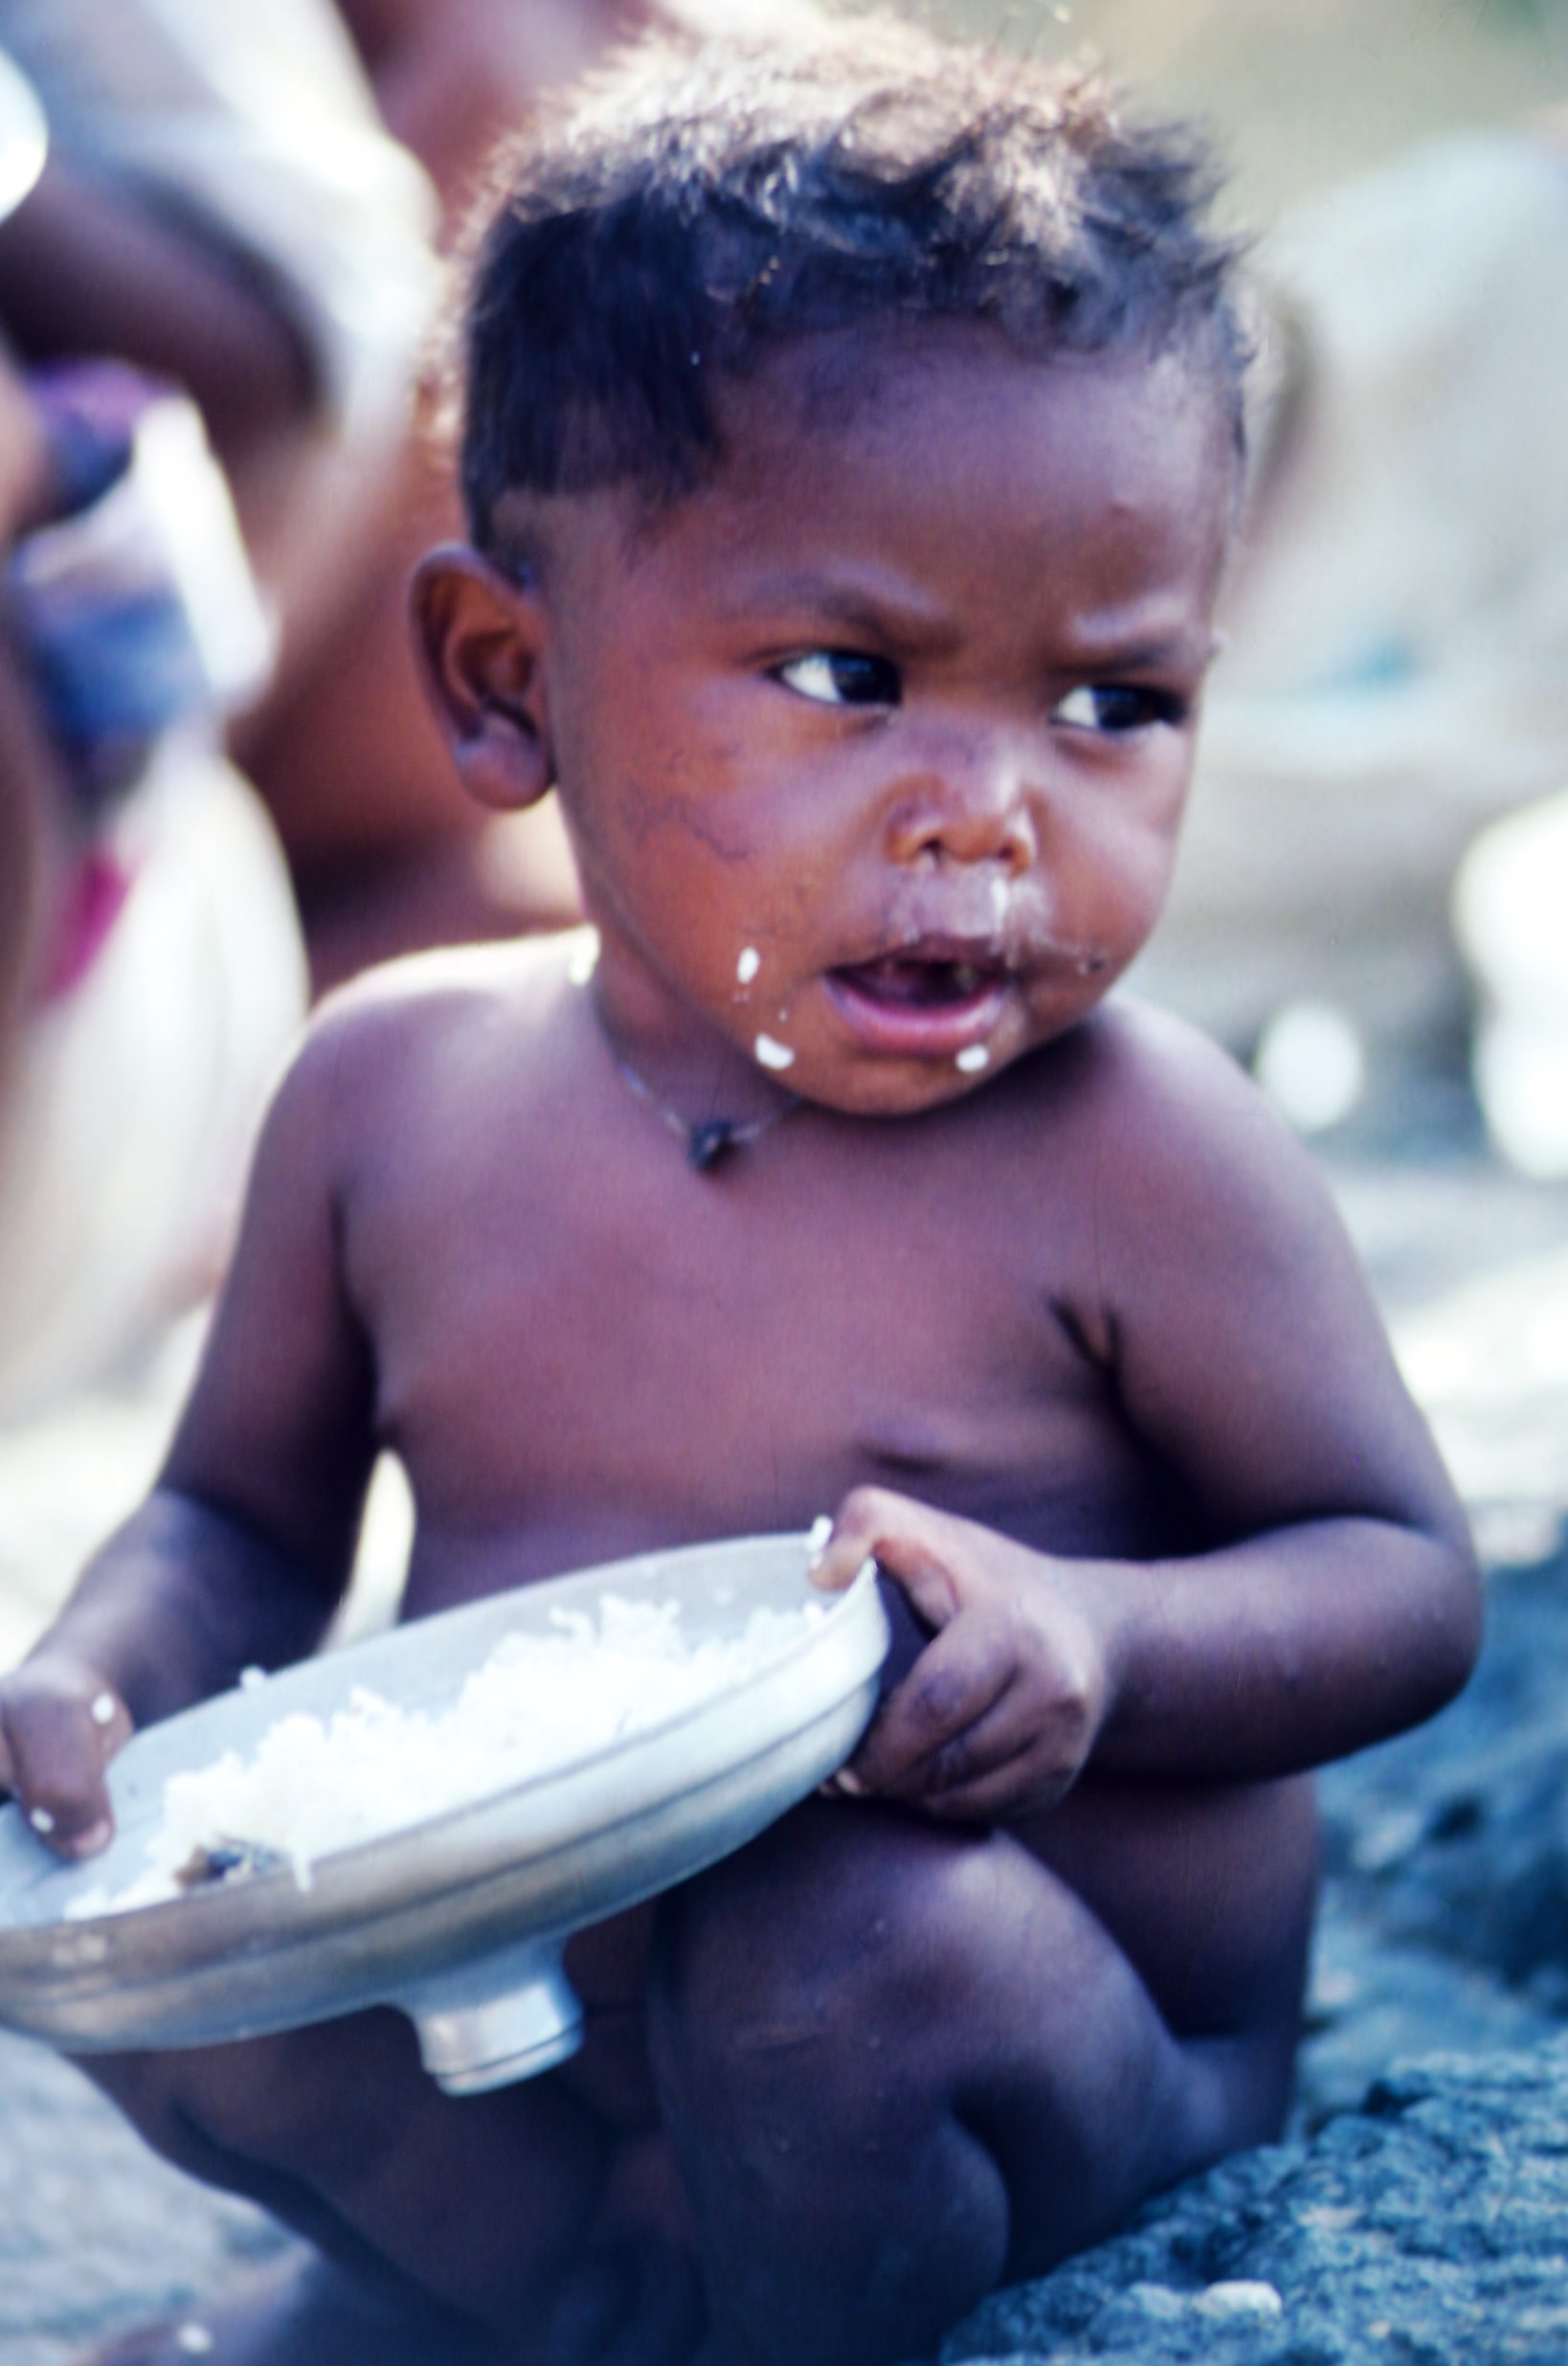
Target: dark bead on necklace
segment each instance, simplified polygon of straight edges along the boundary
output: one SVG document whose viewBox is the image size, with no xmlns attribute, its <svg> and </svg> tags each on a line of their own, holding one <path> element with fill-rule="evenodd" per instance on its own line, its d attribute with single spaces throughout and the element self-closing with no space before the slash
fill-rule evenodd
<svg viewBox="0 0 1568 2366">
<path fill-rule="evenodd" d="M 724 1160 L 731 1151 L 753 1142 L 799 1104 L 798 1096 L 789 1095 L 755 1118 L 746 1121 L 720 1118 L 691 1123 L 660 1098 L 639 1072 L 615 1050 L 612 1043 L 610 1048 L 616 1067 L 627 1086 L 657 1114 L 663 1124 L 682 1140 L 689 1167 L 696 1173 L 706 1173 Z"/>
<path fill-rule="evenodd" d="M 691 1126 L 688 1130 L 686 1153 L 688 1162 L 695 1171 L 704 1172 L 710 1168 L 726 1154 L 734 1138 L 736 1129 L 729 1121 L 720 1119 Z"/>
</svg>

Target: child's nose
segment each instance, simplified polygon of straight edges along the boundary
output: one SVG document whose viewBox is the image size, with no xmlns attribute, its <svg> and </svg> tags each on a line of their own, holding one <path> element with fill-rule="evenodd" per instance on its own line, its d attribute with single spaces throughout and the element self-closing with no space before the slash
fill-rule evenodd
<svg viewBox="0 0 1568 2366">
<path fill-rule="evenodd" d="M 900 782 L 888 825 L 889 849 L 895 862 L 907 866 L 927 860 L 963 865 L 997 863 L 1011 877 L 1031 868 L 1039 853 L 1036 787 L 1025 750 L 1011 735 L 988 734 L 947 738 Z"/>
</svg>

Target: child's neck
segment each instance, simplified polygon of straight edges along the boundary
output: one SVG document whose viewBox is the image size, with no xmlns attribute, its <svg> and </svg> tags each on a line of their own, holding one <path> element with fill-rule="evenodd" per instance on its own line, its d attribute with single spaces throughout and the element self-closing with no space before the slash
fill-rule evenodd
<svg viewBox="0 0 1568 2366">
<path fill-rule="evenodd" d="M 573 979 L 582 985 L 599 1036 L 627 1091 L 643 1102 L 683 1144 L 689 1165 L 706 1173 L 750 1144 L 801 1105 L 800 1096 L 774 1083 L 719 1037 L 693 1048 L 667 1042 L 667 1029 L 637 1026 L 635 1015 L 623 1018 L 597 967 L 579 962 Z"/>
</svg>

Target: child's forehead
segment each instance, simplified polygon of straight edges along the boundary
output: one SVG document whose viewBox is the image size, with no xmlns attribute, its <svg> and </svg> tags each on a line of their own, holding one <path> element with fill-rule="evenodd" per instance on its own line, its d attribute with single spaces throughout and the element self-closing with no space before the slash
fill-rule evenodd
<svg viewBox="0 0 1568 2366">
<path fill-rule="evenodd" d="M 1198 411 L 1213 422 L 1220 444 L 1229 441 L 1226 394 L 1192 354 L 1176 348 L 1155 352 L 1133 345 L 1086 352 L 1067 349 L 1029 351 L 984 320 L 895 320 L 783 340 L 758 368 L 721 380 L 715 396 L 724 446 L 720 474 L 760 444 L 773 455 L 781 444 L 818 453 L 831 441 L 861 443 L 885 436 L 928 438 L 935 410 L 950 432 L 967 414 L 979 425 L 1021 397 L 1055 414 L 1058 435 L 1097 425 L 1116 431 L 1127 410 L 1114 396 L 1132 394 L 1141 424 L 1152 411 Z"/>
<path fill-rule="evenodd" d="M 546 538 L 560 551 L 616 545 L 631 562 L 727 512 L 746 549 L 776 533 L 789 538 L 822 484 L 838 480 L 850 491 L 874 482 L 879 513 L 889 525 L 930 507 L 933 478 L 961 473 L 970 505 L 991 508 L 1000 526 L 1014 515 L 1019 496 L 1041 482 L 1116 480 L 1146 500 L 1163 487 L 1188 496 L 1199 528 L 1209 515 L 1228 526 L 1236 483 L 1233 429 L 1225 394 L 1194 357 L 1180 350 L 1028 353 L 985 323 L 926 321 L 826 331 L 780 342 L 760 366 L 721 379 L 715 393 L 719 449 L 690 490 L 670 498 L 648 497 L 630 484 L 521 504 L 547 522 Z"/>
<path fill-rule="evenodd" d="M 870 524 L 895 539 L 902 530 L 943 530 L 958 501 L 980 532 L 1000 539 L 1030 527 L 1043 507 L 1083 533 L 1120 517 L 1166 521 L 1174 506 L 1205 540 L 1213 523 L 1224 533 L 1231 513 L 1234 467 L 1228 416 L 1221 396 L 1186 356 L 1134 353 L 1028 355 L 983 325 L 843 332 L 795 341 L 756 373 L 725 386 L 718 401 L 722 454 L 693 503 L 728 515 L 740 552 L 775 536 L 786 541 L 841 516 L 846 535 Z"/>
</svg>

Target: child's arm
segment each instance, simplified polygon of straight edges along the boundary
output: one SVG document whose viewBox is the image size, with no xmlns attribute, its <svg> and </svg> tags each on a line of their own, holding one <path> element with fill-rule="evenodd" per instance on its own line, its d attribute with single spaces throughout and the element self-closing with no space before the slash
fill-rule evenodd
<svg viewBox="0 0 1568 2366">
<path fill-rule="evenodd" d="M 857 1490 L 842 1506 L 818 1577 L 839 1586 L 873 1552 L 936 1634 L 886 1702 L 850 1769 L 863 1787 L 953 1816 L 1001 1818 L 1052 1805 L 1091 1756 L 1104 1770 L 1158 1779 L 1260 1779 L 1300 1769 L 1357 1747 L 1430 1714 L 1462 1684 L 1477 1647 L 1480 1598 L 1465 1521 L 1422 1422 L 1406 1395 L 1352 1253 L 1310 1165 L 1241 1078 L 1205 1047 L 1160 1043 L 1154 1073 L 1141 1025 L 1112 1047 L 1110 1076 L 1090 1094 L 1099 1303 L 1077 1310 L 1077 1330 L 1104 1360 L 1129 1427 L 1187 1494 L 1210 1546 L 1149 1563 L 1055 1558 L 878 1489 Z"/>
<path fill-rule="evenodd" d="M 275 1666 L 313 1648 L 347 1585 L 372 1453 L 370 1355 L 347 1298 L 338 1252 L 332 1119 L 338 1046 L 333 1025 L 314 1036 L 280 1091 L 258 1145 L 239 1244 L 191 1397 L 155 1493 L 92 1560 L 64 1609 L 25 1662 L 0 1685 L 0 1776 L 59 1850 L 79 1857 L 104 1844 L 111 1829 L 102 1767 L 130 1730 L 234 1682 L 246 1664 Z"/>
</svg>

